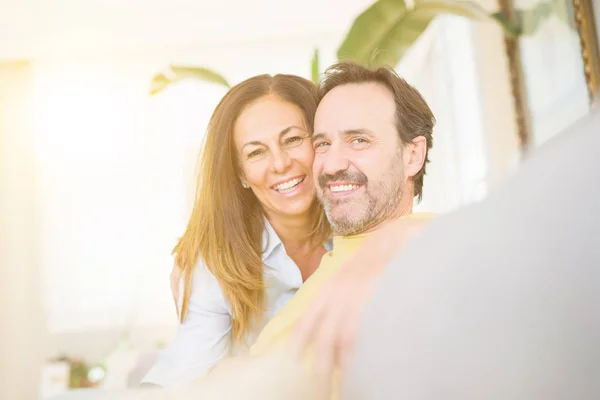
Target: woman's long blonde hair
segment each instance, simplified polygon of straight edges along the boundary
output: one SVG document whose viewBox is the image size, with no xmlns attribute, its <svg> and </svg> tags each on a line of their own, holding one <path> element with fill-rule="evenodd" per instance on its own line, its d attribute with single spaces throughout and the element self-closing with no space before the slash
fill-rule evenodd
<svg viewBox="0 0 600 400">
<path fill-rule="evenodd" d="M 184 322 L 191 292 L 193 271 L 200 256 L 217 280 L 232 309 L 232 338 L 237 343 L 244 342 L 244 338 L 264 312 L 265 286 L 263 281 L 262 236 L 265 226 L 261 205 L 251 190 L 242 188 L 240 165 L 234 143 L 234 124 L 245 107 L 264 96 L 273 94 L 301 109 L 311 130 L 318 100 L 316 84 L 297 76 L 280 74 L 275 76 L 265 75 L 255 76 L 231 88 L 217 106 L 209 123 L 203 151 L 199 161 L 198 179 L 193 209 L 185 232 L 174 248 L 175 263 L 182 272 L 184 283 L 183 301 L 180 313 L 180 321 Z M 315 200 L 311 208 L 314 243 L 324 243 L 331 231 L 320 204 Z"/>
</svg>

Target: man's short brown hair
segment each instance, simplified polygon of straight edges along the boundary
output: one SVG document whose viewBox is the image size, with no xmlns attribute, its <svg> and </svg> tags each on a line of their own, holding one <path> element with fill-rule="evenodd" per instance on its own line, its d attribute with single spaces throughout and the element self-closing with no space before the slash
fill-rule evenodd
<svg viewBox="0 0 600 400">
<path fill-rule="evenodd" d="M 347 84 L 356 84 L 373 82 L 381 84 L 388 88 L 394 96 L 396 107 L 396 124 L 401 144 L 411 143 L 414 138 L 421 136 L 425 137 L 427 145 L 425 161 L 421 170 L 413 177 L 414 183 L 414 195 L 421 201 L 424 177 L 426 170 L 426 165 L 429 161 L 428 154 L 429 150 L 432 146 L 432 131 L 435 124 L 435 118 L 431 110 L 419 92 L 410 85 L 391 68 L 381 67 L 370 69 L 349 61 L 344 61 L 331 65 L 325 72 L 319 90 L 319 100 L 322 100 L 325 95 L 336 87 Z"/>
</svg>

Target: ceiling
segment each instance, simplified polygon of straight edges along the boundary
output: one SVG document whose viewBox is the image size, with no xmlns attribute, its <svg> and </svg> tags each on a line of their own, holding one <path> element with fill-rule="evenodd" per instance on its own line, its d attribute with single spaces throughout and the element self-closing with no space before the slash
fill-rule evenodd
<svg viewBox="0 0 600 400">
<path fill-rule="evenodd" d="M 218 1 L 188 0 L 0 0 L 0 59 L 38 58 L 60 53 L 72 54 L 87 51 L 124 51 L 143 48 L 149 49 L 193 46 L 283 38 L 337 34 L 343 34 L 357 15 L 371 4 L 373 0 L 307 0 L 297 1 L 275 0 L 222 0 Z"/>
</svg>

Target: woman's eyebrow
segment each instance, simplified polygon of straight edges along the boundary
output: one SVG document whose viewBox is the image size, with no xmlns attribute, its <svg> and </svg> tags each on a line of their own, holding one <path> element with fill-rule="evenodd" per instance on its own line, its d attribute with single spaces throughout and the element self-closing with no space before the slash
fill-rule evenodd
<svg viewBox="0 0 600 400">
<path fill-rule="evenodd" d="M 291 125 L 279 132 L 279 137 L 281 140 L 281 136 L 282 137 L 288 133 L 293 129 L 302 130 L 300 131 L 307 132 L 304 128 L 295 125 Z M 246 143 L 240 148 L 242 149 L 249 145 L 257 145 L 257 146 L 261 145 L 265 145 L 264 143 L 260 141 L 255 140 Z"/>
</svg>

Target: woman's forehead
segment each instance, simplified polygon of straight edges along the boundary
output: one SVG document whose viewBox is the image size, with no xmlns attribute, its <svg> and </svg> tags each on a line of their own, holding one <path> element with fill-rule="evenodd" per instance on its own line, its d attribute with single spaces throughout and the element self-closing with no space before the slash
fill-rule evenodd
<svg viewBox="0 0 600 400">
<path fill-rule="evenodd" d="M 246 108 L 238 118 L 234 126 L 234 134 L 236 142 L 240 145 L 252 141 L 268 142 L 269 141 L 278 140 L 282 134 L 293 133 L 307 133 L 306 121 L 301 109 L 293 104 L 277 99 L 258 101 Z"/>
</svg>

